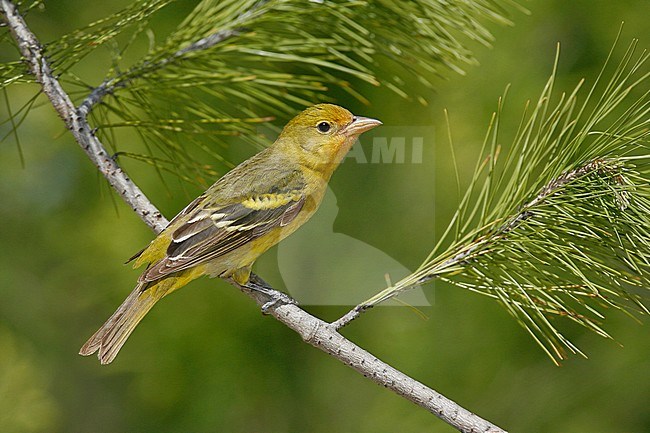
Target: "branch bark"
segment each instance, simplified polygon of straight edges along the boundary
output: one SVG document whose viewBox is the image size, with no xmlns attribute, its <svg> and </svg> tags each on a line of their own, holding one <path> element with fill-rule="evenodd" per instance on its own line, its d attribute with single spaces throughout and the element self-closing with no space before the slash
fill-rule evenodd
<svg viewBox="0 0 650 433">
<path fill-rule="evenodd" d="M 446 397 L 387 364 L 347 339 L 338 332 L 336 325 L 325 322 L 304 311 L 295 304 L 279 302 L 265 310 L 272 316 L 299 334 L 304 341 L 332 356 L 366 377 L 427 410 L 461 432 L 468 433 L 506 433 L 502 429 L 472 413 Z M 87 118 L 93 103 L 77 108 L 52 72 L 38 40 L 29 28 L 13 3 L 8 0 L 0 0 L 0 8 L 4 21 L 9 28 L 27 65 L 49 100 L 77 142 L 115 190 L 155 233 L 162 231 L 168 222 L 165 218 L 110 156 L 88 123 Z M 243 287 L 230 282 L 261 305 L 267 304 L 271 298 L 257 291 L 251 291 L 249 287 Z M 252 282 L 271 288 L 254 274 Z"/>
</svg>

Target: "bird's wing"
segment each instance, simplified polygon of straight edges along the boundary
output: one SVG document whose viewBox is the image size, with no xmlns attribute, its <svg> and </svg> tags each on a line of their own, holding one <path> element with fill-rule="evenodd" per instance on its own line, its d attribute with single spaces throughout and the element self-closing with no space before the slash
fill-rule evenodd
<svg viewBox="0 0 650 433">
<path fill-rule="evenodd" d="M 298 215 L 305 201 L 305 197 L 300 190 L 290 190 L 283 192 L 252 195 L 238 203 L 200 207 L 190 205 L 183 211 L 188 217 L 187 221 L 178 227 L 171 235 L 171 240 L 165 257 L 153 265 L 140 277 L 141 281 L 153 281 L 165 276 L 220 257 L 267 233 L 273 228 L 286 226 Z"/>
</svg>

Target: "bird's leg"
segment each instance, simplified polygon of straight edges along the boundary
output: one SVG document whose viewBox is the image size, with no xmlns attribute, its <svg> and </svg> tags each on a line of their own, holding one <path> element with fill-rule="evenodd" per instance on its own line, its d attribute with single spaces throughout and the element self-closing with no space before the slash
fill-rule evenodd
<svg viewBox="0 0 650 433">
<path fill-rule="evenodd" d="M 247 282 L 243 285 L 246 289 L 263 294 L 270 298 L 269 300 L 262 305 L 261 309 L 263 314 L 268 314 L 269 309 L 278 305 L 289 304 L 293 304 L 297 305 L 296 301 L 288 295 L 273 288 L 256 274 L 251 273 Z"/>
</svg>

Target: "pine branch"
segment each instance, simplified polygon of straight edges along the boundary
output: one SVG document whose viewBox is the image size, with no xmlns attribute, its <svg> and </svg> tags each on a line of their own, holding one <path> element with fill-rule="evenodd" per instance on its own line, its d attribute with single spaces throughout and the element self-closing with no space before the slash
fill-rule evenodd
<svg viewBox="0 0 650 433">
<path fill-rule="evenodd" d="M 424 408 L 461 432 L 504 433 L 502 429 L 479 417 L 421 383 L 388 365 L 339 334 L 333 326 L 307 313 L 292 303 L 279 303 L 268 309 L 269 314 L 299 334 L 304 341 L 336 358 L 378 384 L 388 388 L 399 395 Z M 108 157 L 103 145 L 94 135 L 86 119 L 87 111 L 75 108 L 70 99 L 52 73 L 49 64 L 43 56 L 42 48 L 36 37 L 29 29 L 13 3 L 8 0 L 0 0 L 0 6 L 4 22 L 9 26 L 22 54 L 37 82 L 41 84 L 44 92 L 76 140 L 104 176 L 118 193 L 155 233 L 159 233 L 168 222 L 149 200 L 126 175 L 112 158 Z M 252 292 L 245 287 L 237 286 L 261 305 L 266 304 L 271 298 L 258 292 Z M 253 275 L 252 279 L 256 284 L 267 285 L 259 277 Z"/>
<path fill-rule="evenodd" d="M 165 227 L 167 222 L 161 214 L 146 198 L 144 194 L 131 180 L 110 155 L 95 135 L 93 129 L 88 125 L 85 113 L 77 109 L 52 72 L 48 62 L 43 55 L 43 49 L 40 43 L 26 25 L 16 8 L 11 2 L 3 0 L 1 4 L 5 21 L 8 25 L 21 53 L 36 81 L 41 84 L 43 91 L 75 139 L 115 190 L 125 201 L 149 226 L 154 227 L 159 231 Z"/>
<path fill-rule="evenodd" d="M 370 307 L 434 279 L 439 279 L 497 300 L 523 326 L 554 361 L 566 358 L 566 351 L 585 355 L 555 327 L 552 317 L 564 317 L 606 338 L 612 338 L 600 325 L 605 318 L 603 308 L 613 308 L 630 315 L 650 313 L 643 302 L 650 286 L 650 157 L 647 153 L 650 142 L 650 90 L 643 90 L 639 98 L 629 100 L 634 90 L 650 82 L 650 73 L 641 71 L 649 56 L 645 51 L 635 57 L 636 40 L 623 56 L 593 108 L 588 105 L 605 73 L 605 69 L 581 106 L 576 105 L 581 83 L 569 95 L 563 94 L 556 105 L 552 104 L 555 70 L 535 107 L 525 118 L 506 156 L 501 156 L 501 146 L 497 143 L 499 111 L 490 126 L 484 149 L 490 146 L 487 155 L 482 152 L 471 183 L 447 229 L 429 256 L 415 272 L 360 305 L 337 321 L 337 326 L 343 326 Z M 442 250 L 445 240 L 449 245 Z"/>
<path fill-rule="evenodd" d="M 539 193 L 516 214 L 496 229 L 490 236 L 459 246 L 451 257 L 441 262 L 435 269 L 425 273 L 408 286 L 396 292 L 395 286 L 387 288 L 363 303 L 358 305 L 331 324 L 337 329 L 341 329 L 360 316 L 364 311 L 398 295 L 402 292 L 422 285 L 432 280 L 440 278 L 446 273 L 456 272 L 464 266 L 468 265 L 470 260 L 474 258 L 476 251 L 486 244 L 495 242 L 504 237 L 533 215 L 531 209 L 562 187 L 576 179 L 604 168 L 610 161 L 596 160 L 569 171 L 554 179 L 544 186 Z"/>
<path fill-rule="evenodd" d="M 169 57 L 161 59 L 153 63 L 146 62 L 137 65 L 129 70 L 129 71 L 114 78 L 107 79 L 100 85 L 92 90 L 91 92 L 80 105 L 80 109 L 86 113 L 90 113 L 94 106 L 102 101 L 105 96 L 109 94 L 113 94 L 116 90 L 127 87 L 132 79 L 139 78 L 146 74 L 149 71 L 157 71 L 191 53 L 202 50 L 208 49 L 229 38 L 238 34 L 239 30 L 225 30 L 216 32 L 193 43 L 187 47 L 178 50 Z"/>
</svg>

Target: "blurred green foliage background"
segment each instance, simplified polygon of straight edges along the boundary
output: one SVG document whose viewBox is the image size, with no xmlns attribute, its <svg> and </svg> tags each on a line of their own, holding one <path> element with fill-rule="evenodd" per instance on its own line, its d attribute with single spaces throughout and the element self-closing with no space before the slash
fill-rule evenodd
<svg viewBox="0 0 650 433">
<path fill-rule="evenodd" d="M 262 315 L 249 299 L 221 281 L 202 279 L 161 302 L 144 320 L 113 364 L 105 366 L 76 354 L 80 346 L 129 293 L 139 272 L 120 264 L 149 241 L 153 233 L 118 199 L 112 199 L 106 185 L 47 104 L 42 103 L 18 130 L 26 164 L 22 169 L 14 141 L 0 143 L 0 432 L 361 432 L 454 431 L 431 415 L 374 384 L 307 345 L 283 325 Z M 380 249 L 409 268 L 415 268 L 428 253 L 454 211 L 458 200 L 442 109 L 448 108 L 461 176 L 470 174 L 491 114 L 507 83 L 512 83 L 503 117 L 503 143 L 514 135 L 526 98 L 536 98 L 551 71 L 557 41 L 561 43 L 559 90 L 569 90 L 584 76 L 591 83 L 602 65 L 623 20 L 622 47 L 633 37 L 641 37 L 641 47 L 650 47 L 647 1 L 527 1 L 531 16 L 512 11 L 513 27 L 489 26 L 497 38 L 492 49 L 470 44 L 481 65 L 466 68 L 466 77 L 449 73 L 438 83 L 436 93 L 422 94 L 429 106 L 405 100 L 383 88 L 368 89 L 370 107 L 353 100 L 337 101 L 357 114 L 380 118 L 388 128 L 428 127 L 435 136 L 425 137 L 422 163 L 409 163 L 399 164 L 362 164 L 348 158 L 331 182 L 339 210 L 332 229 Z M 591 359 L 572 358 L 556 368 L 523 330 L 493 301 L 439 283 L 424 290 L 434 305 L 422 308 L 427 320 L 405 307 L 375 308 L 344 330 L 346 336 L 386 361 L 511 432 L 650 432 L 650 343 L 647 328 L 613 312 L 606 325 L 624 348 L 577 328 L 563 328 Z M 28 23 L 44 42 L 125 7 L 126 1 L 85 2 L 77 0 L 58 0 L 29 15 Z M 145 164 L 128 160 L 123 163 L 130 174 L 169 218 L 200 190 L 192 186 L 161 188 L 156 174 Z M 257 273 L 278 287 L 283 286 L 274 249 L 257 262 Z M 167 8 L 155 22 L 162 32 L 176 25 L 190 9 L 189 4 Z M 369 272 L 363 264 L 353 271 L 334 269 L 320 279 L 340 288 L 351 278 L 346 272 Z M 82 73 L 97 85 L 103 78 L 107 61 L 86 62 Z M 307 306 L 307 310 L 329 321 L 346 312 L 347 307 Z M 244 145 L 228 150 L 235 164 L 256 150 Z M 35 88 L 10 88 L 11 98 L 23 98 Z M 360 142 L 367 156 L 371 154 L 372 134 Z M 305 270 L 304 283 L 310 284 L 309 270 Z"/>
</svg>

